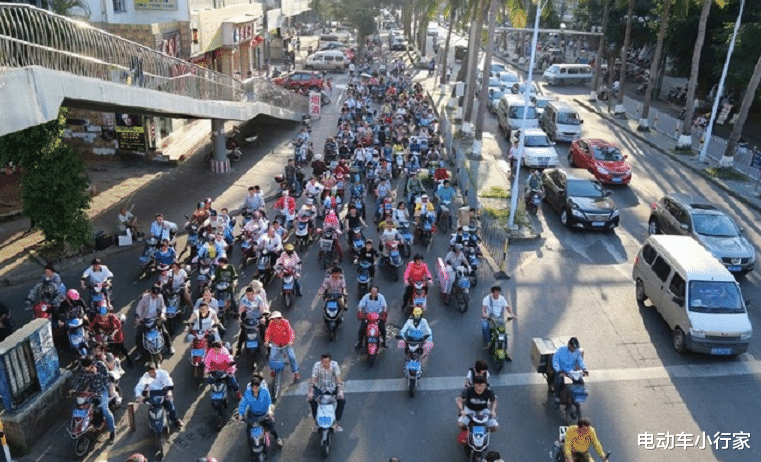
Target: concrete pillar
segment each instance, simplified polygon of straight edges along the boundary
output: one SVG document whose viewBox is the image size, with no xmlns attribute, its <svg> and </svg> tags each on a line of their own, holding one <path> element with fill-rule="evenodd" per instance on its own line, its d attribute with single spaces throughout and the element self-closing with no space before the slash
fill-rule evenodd
<svg viewBox="0 0 761 462">
<path fill-rule="evenodd" d="M 217 173 L 226 173 L 230 171 L 230 162 L 227 155 L 226 142 L 226 133 L 224 127 L 225 121 L 218 119 L 212 119 L 212 125 L 213 139 L 212 150 L 211 171 Z"/>
</svg>

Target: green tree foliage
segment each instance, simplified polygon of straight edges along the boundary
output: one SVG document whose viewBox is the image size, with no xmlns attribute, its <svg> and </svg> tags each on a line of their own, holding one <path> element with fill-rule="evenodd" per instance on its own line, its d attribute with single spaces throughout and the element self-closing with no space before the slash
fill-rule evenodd
<svg viewBox="0 0 761 462">
<path fill-rule="evenodd" d="M 90 243 L 91 227 L 90 222 L 85 212 L 90 206 L 90 197 L 86 190 L 87 184 L 84 164 L 72 147 L 62 142 L 61 135 L 66 126 L 65 109 L 61 109 L 57 120 L 0 137 L 0 163 L 12 162 L 22 170 L 21 185 L 23 204 L 23 212 L 45 236 L 48 241 L 57 244 L 69 243 L 76 246 Z"/>
<path fill-rule="evenodd" d="M 342 0 L 337 2 L 332 3 L 332 18 L 351 26 L 357 30 L 357 38 L 359 54 L 363 53 L 365 38 L 376 32 L 376 18 L 380 16 L 379 5 L 373 0 Z"/>
</svg>

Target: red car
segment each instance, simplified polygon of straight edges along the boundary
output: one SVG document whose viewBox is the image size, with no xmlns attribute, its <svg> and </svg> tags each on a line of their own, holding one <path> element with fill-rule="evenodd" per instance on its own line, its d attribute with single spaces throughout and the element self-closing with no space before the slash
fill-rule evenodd
<svg viewBox="0 0 761 462">
<path fill-rule="evenodd" d="M 273 79 L 273 82 L 290 90 L 320 90 L 323 84 L 323 80 L 320 73 L 308 71 L 295 71 Z"/>
<path fill-rule="evenodd" d="M 606 141 L 599 139 L 578 139 L 572 142 L 568 156 L 568 160 L 571 167 L 579 167 L 589 170 L 601 183 L 614 184 L 628 184 L 632 177 L 632 170 L 630 166 L 625 160 L 628 156 L 622 154 L 618 147 Z"/>
</svg>

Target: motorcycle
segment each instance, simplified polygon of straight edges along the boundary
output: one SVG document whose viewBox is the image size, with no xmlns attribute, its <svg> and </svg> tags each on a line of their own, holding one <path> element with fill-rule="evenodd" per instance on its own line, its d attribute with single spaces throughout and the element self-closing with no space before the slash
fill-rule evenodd
<svg viewBox="0 0 761 462">
<path fill-rule="evenodd" d="M 362 298 L 369 290 L 369 288 L 372 283 L 372 279 L 370 273 L 370 269 L 373 263 L 363 260 L 358 263 L 357 274 L 358 298 Z"/>
<path fill-rule="evenodd" d="M 539 207 L 542 201 L 542 195 L 540 190 L 531 190 L 525 200 L 526 210 L 532 215 L 536 215 Z"/>
<path fill-rule="evenodd" d="M 293 269 L 287 267 L 283 272 L 281 283 L 282 283 L 282 290 L 283 304 L 285 309 L 290 309 L 293 304 L 295 296 L 295 275 Z"/>
<path fill-rule="evenodd" d="M 209 258 L 204 258 L 202 259 L 197 259 L 198 273 L 196 279 L 199 293 L 203 293 L 204 289 L 208 288 L 211 284 L 213 260 Z"/>
<path fill-rule="evenodd" d="M 489 331 L 490 341 L 488 346 L 488 350 L 492 359 L 495 363 L 497 372 L 501 371 L 508 357 L 509 337 L 506 330 L 506 326 L 502 323 L 497 321 L 492 318 L 489 318 Z M 511 321 L 513 318 L 507 318 L 507 321 Z"/>
<path fill-rule="evenodd" d="M 255 462 L 264 462 L 271 445 L 269 434 L 265 430 L 261 423 L 260 418 L 249 411 L 246 418 L 247 422 L 248 436 L 249 446 L 252 453 L 252 460 Z"/>
<path fill-rule="evenodd" d="M 448 233 L 450 226 L 451 214 L 450 207 L 451 201 L 445 200 L 441 200 L 439 206 L 440 214 L 438 224 L 443 233 Z"/>
<path fill-rule="evenodd" d="M 311 241 L 310 229 L 314 226 L 310 226 L 311 220 L 308 216 L 300 216 L 297 221 L 295 232 L 296 240 L 298 247 L 299 252 L 303 252 L 307 247 Z"/>
<path fill-rule="evenodd" d="M 231 161 L 235 162 L 239 161 L 242 157 L 242 152 L 237 141 L 232 138 L 228 138 L 225 143 L 226 151 L 226 155 Z M 210 151 L 204 155 L 204 163 L 210 163 L 214 153 Z M 212 143 L 214 143 L 215 134 L 211 133 Z"/>
<path fill-rule="evenodd" d="M 401 253 L 404 258 L 409 258 L 411 254 L 411 249 L 414 242 L 414 235 L 411 231 L 411 227 L 409 222 L 400 222 L 398 227 L 398 231 L 402 238 L 401 245 Z"/>
<path fill-rule="evenodd" d="M 332 342 L 335 338 L 337 329 L 341 324 L 343 320 L 343 311 L 338 302 L 338 297 L 334 295 L 328 295 L 326 299 L 323 311 L 323 316 L 326 327 L 328 331 L 329 341 Z"/>
<path fill-rule="evenodd" d="M 566 460 L 564 453 L 564 448 L 568 426 L 559 426 L 559 437 L 554 443 L 552 450 L 549 452 L 550 458 L 552 462 L 565 462 Z M 572 453 L 572 458 L 573 462 L 584 462 L 587 460 L 583 454 L 576 454 Z M 611 452 L 607 452 L 604 457 L 605 460 L 609 460 Z"/>
<path fill-rule="evenodd" d="M 187 308 L 182 303 L 182 298 L 180 295 L 180 291 L 168 293 L 166 299 L 166 316 L 167 328 L 171 337 L 177 330 L 178 325 L 182 322 L 185 316 Z M 188 291 L 189 281 L 186 281 L 183 288 Z"/>
<path fill-rule="evenodd" d="M 213 371 L 209 379 L 211 387 L 210 396 L 213 411 L 214 415 L 214 419 L 217 429 L 221 430 L 224 426 L 227 420 L 228 395 L 227 374 L 223 371 Z"/>
<path fill-rule="evenodd" d="M 204 357 L 209 348 L 212 332 L 211 330 L 203 331 L 199 331 L 195 329 L 191 329 L 189 335 L 192 339 L 189 359 L 192 367 L 193 367 L 193 376 L 199 380 L 203 380 L 204 372 Z"/>
<path fill-rule="evenodd" d="M 159 328 L 155 319 L 146 319 L 144 321 L 145 331 L 143 337 L 143 345 L 145 349 L 150 355 L 151 360 L 156 367 L 159 368 L 162 360 L 162 355 L 161 353 L 164 346 L 164 338 Z"/>
<path fill-rule="evenodd" d="M 581 416 L 581 405 L 588 400 L 589 393 L 588 388 L 583 381 L 584 372 L 580 370 L 575 370 L 568 373 L 571 377 L 566 377 L 560 391 L 560 403 L 564 408 L 564 412 L 567 425 L 572 425 L 576 423 Z M 554 393 L 554 371 L 551 367 L 549 372 L 545 374 L 548 383 L 550 394 Z"/>
<path fill-rule="evenodd" d="M 399 269 L 402 263 L 402 259 L 398 248 L 399 246 L 399 241 L 395 239 L 394 240 L 386 241 L 384 245 L 385 245 L 388 251 L 388 257 L 383 257 L 383 265 L 393 281 L 399 281 Z"/>
<path fill-rule="evenodd" d="M 433 235 L 435 231 L 435 226 L 433 222 L 434 218 L 431 213 L 425 213 L 420 215 L 420 223 L 418 227 L 419 241 L 420 244 L 427 247 L 431 244 Z"/>
<path fill-rule="evenodd" d="M 418 382 L 422 375 L 422 367 L 421 363 L 423 352 L 423 345 L 429 335 L 422 335 L 421 331 L 417 329 L 411 330 L 406 338 L 397 333 L 397 338 L 404 341 L 405 345 L 405 356 L 404 375 L 408 382 L 408 391 L 410 397 L 414 397 L 415 389 Z"/>
<path fill-rule="evenodd" d="M 464 313 L 468 310 L 468 306 L 470 299 L 469 289 L 470 289 L 471 282 L 467 272 L 467 268 L 461 265 L 455 270 L 455 280 L 452 289 L 451 297 L 456 301 L 457 307 L 460 313 Z"/>
<path fill-rule="evenodd" d="M 274 271 L 271 265 L 270 251 L 266 249 L 262 249 L 259 253 L 257 260 L 258 279 L 265 287 L 271 281 L 274 276 Z"/>
<path fill-rule="evenodd" d="M 394 162 L 392 168 L 392 173 L 395 178 L 400 178 L 405 170 L 404 165 L 405 165 L 404 158 L 404 151 L 396 151 L 394 155 Z"/>
<path fill-rule="evenodd" d="M 138 279 L 148 278 L 154 270 L 155 260 L 154 256 L 159 247 L 160 241 L 154 236 L 145 239 L 145 243 L 143 251 L 141 255 L 138 259 L 141 266 L 141 271 Z"/>
<path fill-rule="evenodd" d="M 337 401 L 334 393 L 328 392 L 324 392 L 315 387 L 314 392 L 318 405 L 316 415 L 316 425 L 319 431 L 320 443 L 325 457 L 329 457 L 331 442 L 334 432 L 334 425 L 336 421 L 335 413 L 336 411 Z"/>
<path fill-rule="evenodd" d="M 235 317 L 236 315 L 235 304 L 232 296 L 231 283 L 228 281 L 223 281 L 221 280 L 216 282 L 215 287 L 215 295 L 218 305 L 217 315 L 221 323 L 224 324 L 226 317 Z"/>
<path fill-rule="evenodd" d="M 84 327 L 84 323 L 83 318 L 75 317 L 66 321 L 67 334 L 71 348 L 77 353 L 77 358 L 80 360 L 86 357 L 89 352 L 88 346 L 89 342 L 89 337 L 87 332 Z"/>
<path fill-rule="evenodd" d="M 90 392 L 81 392 L 76 394 L 75 398 L 76 402 L 67 430 L 70 436 L 74 441 L 74 453 L 78 458 L 82 458 L 90 449 L 93 441 L 105 428 L 105 420 L 100 407 L 100 397 Z"/>
<path fill-rule="evenodd" d="M 259 320 L 246 318 L 243 327 L 245 335 L 245 341 L 244 346 L 246 351 L 250 353 L 252 358 L 253 370 L 257 370 L 257 361 L 261 348 Z"/>
<path fill-rule="evenodd" d="M 477 279 L 478 268 L 480 264 L 479 256 L 481 255 L 480 251 L 476 245 L 474 246 L 468 246 L 464 247 L 464 250 L 468 259 L 470 269 L 470 273 L 468 275 L 470 279 L 470 285 L 474 288 L 477 286 L 478 278 Z"/>
<path fill-rule="evenodd" d="M 481 462 L 485 460 L 484 456 L 487 451 L 489 444 L 490 433 L 486 425 L 489 419 L 490 413 L 488 409 L 483 409 L 485 410 L 468 415 L 469 419 L 466 439 L 464 445 L 464 452 L 471 462 Z"/>
<path fill-rule="evenodd" d="M 287 352 L 286 347 L 279 347 L 273 344 L 270 344 L 270 350 L 269 363 L 270 373 L 273 379 L 271 389 L 272 390 L 271 394 L 272 402 L 275 403 L 279 396 L 281 391 L 282 373 L 285 367 L 285 364 L 287 360 Z"/>
<path fill-rule="evenodd" d="M 89 319 L 92 320 L 95 316 L 100 306 L 104 303 L 108 306 L 110 306 L 110 293 L 108 299 L 105 292 L 106 292 L 110 286 L 110 281 L 104 281 L 106 282 L 94 283 L 90 283 L 88 288 L 90 301 L 89 305 L 87 307 L 87 314 Z"/>
<path fill-rule="evenodd" d="M 334 244 L 334 235 L 335 231 L 331 228 L 325 228 L 322 232 L 319 242 L 319 250 L 318 259 L 323 259 L 323 264 L 326 269 L 333 263 L 337 256 Z"/>
<path fill-rule="evenodd" d="M 151 390 L 147 392 L 147 399 L 149 407 L 148 417 L 149 415 L 149 427 L 156 439 L 157 451 L 160 458 L 163 458 L 164 450 L 164 446 L 169 437 L 169 431 L 168 418 L 163 403 L 167 398 L 167 394 L 174 388 L 170 386 L 162 390 Z"/>
<path fill-rule="evenodd" d="M 253 135 L 249 137 L 243 136 L 239 128 L 234 126 L 232 135 L 237 143 L 241 144 L 246 143 L 251 146 L 255 147 L 259 147 L 260 144 L 258 135 Z"/>
<path fill-rule="evenodd" d="M 384 317 L 388 314 L 386 313 L 379 314 L 374 312 L 362 313 L 360 319 L 364 318 L 367 322 L 367 325 L 365 333 L 366 351 L 370 367 L 374 365 L 376 359 L 379 352 L 380 344 L 380 332 L 379 321 L 382 315 Z"/>
<path fill-rule="evenodd" d="M 425 311 L 427 308 L 427 294 L 426 290 L 427 286 L 427 282 L 423 281 L 416 281 L 411 285 L 413 285 L 413 289 L 409 300 L 407 300 L 407 305 L 412 309 L 419 306 Z"/>
<path fill-rule="evenodd" d="M 241 238 L 241 267 L 245 268 L 249 260 L 256 259 L 257 251 L 257 246 L 256 241 L 258 236 L 257 236 L 252 233 L 244 232 Z"/>
<path fill-rule="evenodd" d="M 351 251 L 354 256 L 358 255 L 365 244 L 365 238 L 361 228 L 353 228 L 350 232 L 349 239 L 351 243 Z"/>
</svg>

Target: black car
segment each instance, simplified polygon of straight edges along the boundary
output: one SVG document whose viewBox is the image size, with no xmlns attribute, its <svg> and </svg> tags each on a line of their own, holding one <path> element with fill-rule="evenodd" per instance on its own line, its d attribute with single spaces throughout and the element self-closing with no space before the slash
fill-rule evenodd
<svg viewBox="0 0 761 462">
<path fill-rule="evenodd" d="M 564 226 L 588 229 L 603 230 L 614 229 L 619 223 L 619 211 L 615 203 L 610 197 L 610 192 L 604 188 L 600 182 L 592 177 L 584 170 L 576 170 L 566 171 L 552 168 L 543 170 L 541 179 L 544 198 L 560 215 L 560 221 Z"/>
</svg>

